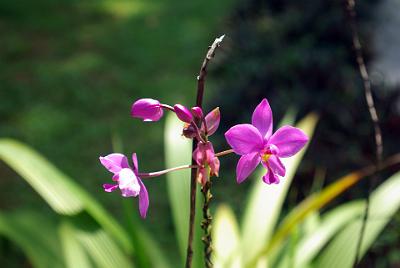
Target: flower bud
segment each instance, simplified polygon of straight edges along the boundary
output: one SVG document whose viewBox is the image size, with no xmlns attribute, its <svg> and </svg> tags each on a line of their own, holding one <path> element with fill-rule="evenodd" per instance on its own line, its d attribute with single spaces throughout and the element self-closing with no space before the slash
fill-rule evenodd
<svg viewBox="0 0 400 268">
<path fill-rule="evenodd" d="M 174 106 L 174 110 L 178 118 L 182 121 L 188 123 L 192 122 L 193 118 L 193 117 L 189 109 L 184 106 L 180 104 L 175 104 Z"/>
<path fill-rule="evenodd" d="M 200 119 L 203 117 L 203 113 L 201 108 L 197 106 L 193 107 L 192 106 L 191 111 L 192 113 L 195 118 Z"/>
<path fill-rule="evenodd" d="M 145 99 L 140 99 L 135 102 L 132 106 L 131 111 L 131 116 L 134 117 L 139 118 L 144 120 L 142 121 L 157 121 L 162 117 L 163 113 L 163 111 L 160 102 L 157 100 L 152 99 L 148 98 L 143 98 Z"/>
</svg>

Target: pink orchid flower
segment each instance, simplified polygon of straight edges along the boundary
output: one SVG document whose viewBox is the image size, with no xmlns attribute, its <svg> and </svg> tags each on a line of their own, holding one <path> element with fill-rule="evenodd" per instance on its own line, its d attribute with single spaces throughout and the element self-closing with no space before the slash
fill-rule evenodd
<svg viewBox="0 0 400 268">
<path fill-rule="evenodd" d="M 278 176 L 284 177 L 286 172 L 285 167 L 280 159 L 292 156 L 302 149 L 308 140 L 307 135 L 300 129 L 290 126 L 284 126 L 280 128 L 272 135 L 273 123 L 272 111 L 267 99 L 263 99 L 253 112 L 252 119 L 252 124 L 241 124 L 231 127 L 225 134 L 226 140 L 236 154 L 242 155 L 237 165 L 236 171 L 237 181 L 239 183 L 243 182 L 255 169 L 261 163 L 267 169 L 267 173 L 263 177 L 263 181 L 268 184 L 274 183 L 278 184 L 280 180 Z"/>
<path fill-rule="evenodd" d="M 215 155 L 212 143 L 210 142 L 202 143 L 204 142 L 199 142 L 196 149 L 193 153 L 193 157 L 196 162 L 199 166 L 199 173 L 197 177 L 199 183 L 203 185 L 208 181 L 209 175 L 218 177 L 220 163 L 219 159 Z"/>
<path fill-rule="evenodd" d="M 129 166 L 127 157 L 125 155 L 117 153 L 113 153 L 104 157 L 100 157 L 100 161 L 102 165 L 112 173 L 115 175 L 111 179 L 118 184 L 103 184 L 103 187 L 106 192 L 112 192 L 118 188 L 121 190 L 121 195 L 124 197 L 134 197 L 139 196 L 139 209 L 141 217 L 145 219 L 149 204 L 149 199 L 147 190 L 145 186 L 141 180 L 138 175 L 138 163 L 136 153 L 132 154 L 133 169 Z"/>
</svg>

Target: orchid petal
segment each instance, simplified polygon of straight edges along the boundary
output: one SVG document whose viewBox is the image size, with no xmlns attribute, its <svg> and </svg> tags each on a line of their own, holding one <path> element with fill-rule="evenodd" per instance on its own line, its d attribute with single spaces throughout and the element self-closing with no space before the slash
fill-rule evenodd
<svg viewBox="0 0 400 268">
<path fill-rule="evenodd" d="M 209 170 L 208 168 L 200 167 L 198 170 L 197 178 L 197 182 L 204 186 L 209 179 Z"/>
<path fill-rule="evenodd" d="M 219 126 L 220 122 L 220 112 L 219 107 L 217 107 L 207 114 L 205 118 L 205 122 L 207 127 L 207 135 L 209 136 L 215 133 Z M 205 130 L 204 121 L 201 126 L 201 129 L 203 133 Z"/>
<path fill-rule="evenodd" d="M 138 154 L 134 153 L 132 154 L 133 168 L 133 169 L 135 173 L 138 173 L 138 164 L 137 155 Z"/>
<path fill-rule="evenodd" d="M 253 172 L 260 162 L 261 158 L 258 152 L 254 152 L 256 153 L 247 154 L 242 156 L 241 157 L 237 165 L 236 172 L 237 182 L 240 183 L 242 182 Z"/>
<path fill-rule="evenodd" d="M 260 132 L 262 136 L 266 139 L 267 139 L 271 136 L 273 128 L 273 120 L 272 111 L 267 99 L 264 98 L 261 102 L 255 109 L 252 116 L 252 125 L 254 125 Z"/>
<path fill-rule="evenodd" d="M 228 143 L 232 148 L 236 154 L 243 155 L 255 152 L 259 152 L 263 147 L 263 139 L 260 133 L 257 128 L 252 125 L 248 124 L 239 124 L 231 128 L 225 133 L 225 137 Z"/>
<path fill-rule="evenodd" d="M 119 187 L 117 186 L 119 185 L 109 184 L 103 184 L 103 187 L 104 191 L 108 192 L 112 192 Z"/>
<path fill-rule="evenodd" d="M 210 172 L 212 176 L 214 176 L 218 177 L 219 175 L 220 162 L 218 158 L 216 157 L 214 157 L 210 162 L 209 164 L 210 168 Z"/>
<path fill-rule="evenodd" d="M 272 144 L 278 147 L 279 151 L 277 155 L 279 157 L 289 157 L 295 154 L 304 147 L 308 140 L 307 135 L 301 130 L 297 128 L 290 126 L 284 126 L 279 129 L 272 135 L 268 141 L 268 144 Z"/>
<path fill-rule="evenodd" d="M 101 157 L 99 158 L 102 165 L 111 172 L 115 174 L 116 173 L 117 173 L 123 168 L 129 168 L 128 160 L 127 159 L 125 155 L 118 153 L 112 153 L 114 154 L 110 154 L 104 157 Z"/>
<path fill-rule="evenodd" d="M 130 168 L 125 168 L 120 171 L 119 176 L 119 182 L 118 180 L 120 191 L 121 189 L 121 195 L 124 197 L 129 197 L 133 196 L 136 197 L 139 193 L 141 189 L 140 190 L 140 185 L 139 185 L 137 176 L 134 173 Z"/>
<path fill-rule="evenodd" d="M 274 156 L 276 155 L 271 155 L 268 160 L 268 163 L 270 168 L 273 172 L 273 173 L 283 177 L 285 176 L 286 171 L 285 167 L 279 158 L 280 157 Z"/>
<path fill-rule="evenodd" d="M 142 218 L 146 218 L 147 212 L 149 205 L 149 198 L 147 190 L 140 178 L 139 177 L 138 182 L 140 186 L 139 199 L 139 211 Z"/>
<path fill-rule="evenodd" d="M 270 169 L 269 168 L 267 174 L 264 175 L 262 179 L 263 179 L 263 181 L 267 184 L 279 184 L 280 181 L 277 175 L 273 173 L 274 172 Z"/>
<path fill-rule="evenodd" d="M 192 111 L 193 116 L 199 119 L 201 119 L 203 116 L 203 112 L 201 108 L 197 106 L 191 108 L 191 113 Z"/>
</svg>

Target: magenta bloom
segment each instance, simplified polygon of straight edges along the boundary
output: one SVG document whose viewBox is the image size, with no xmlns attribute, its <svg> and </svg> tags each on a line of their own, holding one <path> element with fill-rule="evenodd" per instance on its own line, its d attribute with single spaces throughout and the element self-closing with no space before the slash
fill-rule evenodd
<svg viewBox="0 0 400 268">
<path fill-rule="evenodd" d="M 184 106 L 180 104 L 175 104 L 173 108 L 178 118 L 182 121 L 187 123 L 191 123 L 193 119 L 193 118 L 192 114 L 190 110 Z"/>
<path fill-rule="evenodd" d="M 132 106 L 131 109 L 131 116 L 134 117 L 139 118 L 144 120 L 142 121 L 158 121 L 163 115 L 163 111 L 161 103 L 157 100 L 152 99 L 148 98 L 138 99 Z"/>
<path fill-rule="evenodd" d="M 136 153 L 132 154 L 133 165 L 133 169 L 129 166 L 127 158 L 124 154 L 114 153 L 108 155 L 104 157 L 100 157 L 100 161 L 102 165 L 115 175 L 111 179 L 118 184 L 103 184 L 103 187 L 106 192 L 111 192 L 119 188 L 123 197 L 134 197 L 139 196 L 139 207 L 140 215 L 145 219 L 148 210 L 149 202 L 148 193 L 146 188 L 141 180 L 138 175 L 138 163 Z"/>
<path fill-rule="evenodd" d="M 242 182 L 253 172 L 260 162 L 267 169 L 267 173 L 263 177 L 263 181 L 268 184 L 275 183 L 279 183 L 279 176 L 285 176 L 285 168 L 280 159 L 292 156 L 302 149 L 309 139 L 304 132 L 297 128 L 289 126 L 284 126 L 279 129 L 272 135 L 273 123 L 272 112 L 267 100 L 263 99 L 253 112 L 252 119 L 252 124 L 241 124 L 231 127 L 225 134 L 226 140 L 236 154 L 241 155 L 236 171 L 238 184 Z"/>
<path fill-rule="evenodd" d="M 196 149 L 193 153 L 193 158 L 199 166 L 198 182 L 203 185 L 208 181 L 209 175 L 214 176 L 218 176 L 219 169 L 220 165 L 219 159 L 215 155 L 212 143 L 210 142 L 202 143 L 204 142 L 199 142 Z"/>
</svg>

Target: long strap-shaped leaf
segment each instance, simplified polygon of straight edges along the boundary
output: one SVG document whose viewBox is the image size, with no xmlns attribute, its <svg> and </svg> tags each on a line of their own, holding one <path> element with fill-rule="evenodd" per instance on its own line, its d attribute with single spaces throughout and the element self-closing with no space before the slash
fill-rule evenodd
<svg viewBox="0 0 400 268">
<path fill-rule="evenodd" d="M 387 180 L 372 193 L 370 201 L 370 206 L 369 215 L 362 243 L 360 256 L 364 255 L 393 216 L 400 207 L 400 171 Z M 316 260 L 315 265 L 317 267 L 331 268 L 338 267 L 348 268 L 352 266 L 355 257 L 358 238 L 362 222 L 362 217 L 358 217 L 335 237 L 325 250 L 324 249 Z M 361 207 L 359 213 L 364 209 Z"/>
<path fill-rule="evenodd" d="M 286 216 L 275 233 L 271 240 L 255 258 L 250 262 L 250 266 L 255 264 L 260 257 L 267 255 L 274 255 L 275 251 L 281 247 L 284 240 L 291 231 L 311 213 L 320 209 L 348 189 L 354 185 L 363 178 L 372 174 L 376 170 L 372 167 L 368 167 L 361 170 L 348 174 L 322 190 L 321 192 L 310 196 L 303 201 Z M 384 162 L 384 166 L 388 166 L 399 162 L 399 156 L 397 154 Z"/>
<path fill-rule="evenodd" d="M 57 239 L 57 228 L 56 223 L 40 214 L 29 211 L 22 210 L 10 213 L 0 212 L 0 235 L 6 237 L 20 247 L 31 262 L 34 267 L 41 268 L 60 268 L 65 267 L 64 264 L 60 249 L 61 245 Z"/>
<path fill-rule="evenodd" d="M 184 258 L 186 255 L 186 250 L 188 239 L 189 214 L 190 210 L 189 202 L 190 198 L 190 170 L 183 170 L 167 174 L 167 185 L 169 198 L 169 202 L 171 206 L 174 225 L 182 262 L 184 264 Z M 191 144 L 189 140 L 184 138 L 181 134 L 183 124 L 172 115 L 168 115 L 166 120 L 165 135 L 165 149 L 166 165 L 169 167 L 177 166 L 187 164 L 191 162 Z M 201 234 L 199 213 L 196 213 L 195 232 L 195 237 L 193 245 L 194 251 L 194 256 L 193 267 L 203 267 L 203 262 L 201 259 L 203 248 L 202 250 L 200 239 Z M 201 194 L 198 190 L 196 205 L 196 211 L 200 212 L 200 198 Z"/>
<path fill-rule="evenodd" d="M 70 178 L 64 174 L 42 156 L 26 145 L 11 139 L 0 139 L 0 158 L 13 169 L 38 192 L 54 211 L 62 215 L 75 215 L 85 210 L 108 232 L 116 238 L 118 242 L 122 245 L 126 252 L 133 252 L 133 247 L 126 232 L 114 219 L 111 214 L 107 213 L 99 203 L 87 192 Z"/>
</svg>

